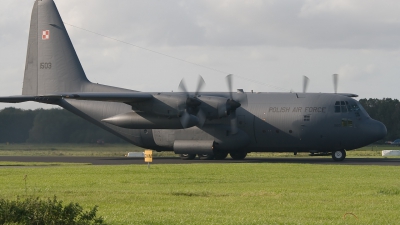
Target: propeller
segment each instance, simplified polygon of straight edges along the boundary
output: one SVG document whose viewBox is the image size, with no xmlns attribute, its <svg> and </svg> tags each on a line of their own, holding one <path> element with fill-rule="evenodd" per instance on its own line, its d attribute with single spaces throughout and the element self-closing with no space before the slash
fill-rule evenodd
<svg viewBox="0 0 400 225">
<path fill-rule="evenodd" d="M 334 91 L 335 95 L 337 93 L 338 83 L 338 74 L 333 74 L 333 79 Z"/>
<path fill-rule="evenodd" d="M 306 93 L 309 81 L 309 78 L 307 76 L 303 76 L 303 93 Z"/>
<path fill-rule="evenodd" d="M 228 74 L 230 75 L 226 76 L 226 80 L 228 87 L 230 95 L 230 99 L 227 100 L 226 104 L 227 110 L 226 108 L 228 116 L 230 117 L 231 131 L 232 134 L 236 134 L 238 131 L 237 122 L 236 109 L 240 107 L 241 105 L 241 104 L 233 99 L 232 84 L 233 75 L 232 74 Z"/>
<path fill-rule="evenodd" d="M 186 128 L 197 125 L 202 126 L 204 125 L 206 118 L 204 114 L 201 110 L 198 110 L 197 115 L 193 115 L 193 112 L 195 112 L 197 108 L 197 107 L 201 105 L 201 101 L 197 98 L 198 94 L 201 90 L 204 87 L 205 83 L 204 79 L 199 75 L 196 90 L 193 96 L 190 96 L 189 92 L 187 90 L 185 81 L 183 78 L 181 81 L 178 88 L 183 92 L 185 93 L 187 97 L 186 102 L 186 106 L 180 118 L 181 123 L 184 128 Z"/>
</svg>

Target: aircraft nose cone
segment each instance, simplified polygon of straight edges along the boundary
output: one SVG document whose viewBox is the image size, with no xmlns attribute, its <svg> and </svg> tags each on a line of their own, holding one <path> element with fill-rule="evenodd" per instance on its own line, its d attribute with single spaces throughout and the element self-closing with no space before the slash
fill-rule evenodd
<svg viewBox="0 0 400 225">
<path fill-rule="evenodd" d="M 386 126 L 382 123 L 378 121 L 374 120 L 372 120 L 368 128 L 369 137 L 375 141 L 377 141 L 383 139 L 386 135 L 387 134 L 387 130 Z"/>
<path fill-rule="evenodd" d="M 359 133 L 357 134 L 358 138 L 354 141 L 360 146 L 364 146 L 373 143 L 382 139 L 386 136 L 387 132 L 386 126 L 382 123 L 376 120 L 370 119 L 366 119 L 368 120 L 363 120 L 358 126 L 359 130 L 358 128 Z"/>
<path fill-rule="evenodd" d="M 376 129 L 376 133 L 378 140 L 383 139 L 387 134 L 387 130 L 386 126 L 382 123 L 378 121 L 375 122 L 377 122 Z"/>
</svg>

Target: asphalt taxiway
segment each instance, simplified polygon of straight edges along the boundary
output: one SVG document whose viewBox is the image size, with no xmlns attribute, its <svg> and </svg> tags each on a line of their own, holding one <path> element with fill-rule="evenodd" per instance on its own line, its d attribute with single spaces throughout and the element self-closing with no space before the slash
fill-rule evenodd
<svg viewBox="0 0 400 225">
<path fill-rule="evenodd" d="M 182 160 L 176 157 L 157 157 L 153 159 L 152 164 L 180 164 L 203 163 L 278 163 L 301 164 L 306 164 L 349 165 L 369 165 L 392 166 L 400 166 L 400 158 L 347 158 L 341 162 L 335 162 L 329 157 L 324 158 L 320 157 L 309 157 L 267 158 L 254 158 L 250 157 L 243 160 L 234 160 L 230 158 L 223 160 L 201 160 L 197 159 L 193 160 Z M 49 162 L 72 163 L 86 163 L 94 165 L 118 165 L 141 164 L 146 164 L 143 158 L 117 157 L 72 157 L 60 156 L 56 157 L 48 156 L 0 156 L 0 161 L 7 162 Z"/>
</svg>

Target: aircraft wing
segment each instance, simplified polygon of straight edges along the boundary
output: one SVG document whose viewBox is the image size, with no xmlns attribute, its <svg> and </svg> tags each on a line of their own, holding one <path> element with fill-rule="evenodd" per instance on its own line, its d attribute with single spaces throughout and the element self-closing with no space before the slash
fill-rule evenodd
<svg viewBox="0 0 400 225">
<path fill-rule="evenodd" d="M 153 94 L 138 92 L 114 93 L 109 93 L 105 92 L 97 93 L 93 92 L 91 93 L 77 93 L 55 94 L 35 96 L 16 96 L 0 97 L 0 102 L 15 103 L 30 101 L 36 101 L 56 99 L 63 99 L 63 98 L 67 99 L 86 100 L 96 101 L 119 102 L 129 103 L 145 101 L 153 98 Z"/>
</svg>

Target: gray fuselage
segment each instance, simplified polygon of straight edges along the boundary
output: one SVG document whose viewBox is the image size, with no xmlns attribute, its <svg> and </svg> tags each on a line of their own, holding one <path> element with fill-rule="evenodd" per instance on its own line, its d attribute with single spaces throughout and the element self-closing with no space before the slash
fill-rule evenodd
<svg viewBox="0 0 400 225">
<path fill-rule="evenodd" d="M 386 127 L 378 121 L 372 119 L 356 100 L 339 94 L 315 93 L 234 93 L 233 98 L 241 102 L 241 107 L 236 110 L 237 115 L 238 127 L 242 135 L 248 135 L 249 141 L 241 150 L 249 152 L 329 152 L 338 149 L 352 150 L 372 143 L 384 137 L 386 133 Z M 64 99 L 57 103 L 62 107 L 88 120 L 138 146 L 159 151 L 173 151 L 174 142 L 178 140 L 212 140 L 218 142 L 234 142 L 235 137 L 226 140 L 224 136 L 229 137 L 229 121 L 227 117 L 217 119 L 207 120 L 202 128 L 196 126 L 185 129 L 130 129 L 118 127 L 101 121 L 106 118 L 119 114 L 132 112 L 132 106 L 122 103 L 74 100 Z M 180 95 L 183 93 L 150 93 L 156 96 L 170 97 Z M 229 97 L 229 93 L 202 93 L 202 96 L 214 96 Z M 167 121 L 169 117 L 160 117 L 161 120 Z M 342 102 L 348 105 L 335 105 Z"/>
</svg>

